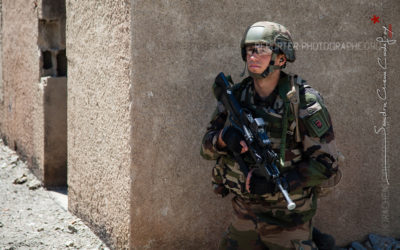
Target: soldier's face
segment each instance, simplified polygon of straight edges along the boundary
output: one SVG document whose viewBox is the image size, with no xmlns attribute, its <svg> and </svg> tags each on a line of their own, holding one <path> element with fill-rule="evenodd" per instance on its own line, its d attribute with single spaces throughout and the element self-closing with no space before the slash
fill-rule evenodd
<svg viewBox="0 0 400 250">
<path fill-rule="evenodd" d="M 253 73 L 260 74 L 265 71 L 269 64 L 271 59 L 272 51 L 268 46 L 262 45 L 250 45 L 246 47 L 247 66 L 249 71 Z"/>
</svg>

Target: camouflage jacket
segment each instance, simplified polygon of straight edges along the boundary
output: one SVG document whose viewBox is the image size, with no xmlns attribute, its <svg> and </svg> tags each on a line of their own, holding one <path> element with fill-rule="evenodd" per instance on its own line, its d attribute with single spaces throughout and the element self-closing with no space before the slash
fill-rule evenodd
<svg viewBox="0 0 400 250">
<path fill-rule="evenodd" d="M 286 95 L 291 88 L 291 76 L 281 72 L 280 79 L 275 90 L 266 100 L 261 98 L 255 93 L 253 81 L 250 77 L 233 86 L 233 92 L 240 104 L 251 111 L 254 117 L 262 117 L 266 122 L 265 129 L 271 141 L 272 149 L 280 156 L 282 132 L 286 126 L 286 140 L 284 152 L 284 164 L 277 163 L 282 174 L 295 170 L 301 179 L 289 185 L 292 187 L 289 194 L 298 207 L 292 211 L 286 210 L 286 203 L 281 193 L 273 194 L 267 194 L 262 196 L 250 194 L 245 190 L 245 177 L 230 153 L 218 148 L 216 144 L 220 130 L 229 123 L 228 114 L 223 105 L 219 102 L 202 141 L 201 154 L 206 160 L 216 160 L 216 164 L 212 171 L 212 181 L 215 193 L 224 196 L 231 192 L 250 204 L 261 204 L 263 208 L 258 218 L 264 218 L 268 223 L 279 224 L 283 226 L 294 226 L 310 220 L 316 212 L 316 195 L 318 190 L 325 186 L 334 186 L 338 181 L 338 155 L 335 144 L 331 119 L 324 103 L 323 99 L 317 91 L 305 84 L 306 82 L 295 75 L 295 81 L 299 86 L 300 105 L 299 110 L 299 126 L 301 141 L 297 143 L 295 137 L 296 123 L 292 108 L 285 109 L 285 102 L 289 102 Z M 251 161 L 246 152 L 242 157 L 251 169 Z M 283 118 L 286 114 L 287 125 L 283 126 Z"/>
</svg>

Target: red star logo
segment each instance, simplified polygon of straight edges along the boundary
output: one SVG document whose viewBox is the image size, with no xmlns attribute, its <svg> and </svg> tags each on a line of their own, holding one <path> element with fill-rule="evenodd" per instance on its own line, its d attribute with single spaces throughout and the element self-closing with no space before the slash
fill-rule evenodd
<svg viewBox="0 0 400 250">
<path fill-rule="evenodd" d="M 377 23 L 381 22 L 379 20 L 379 16 L 373 15 L 373 18 L 370 19 L 372 20 L 374 24 Z"/>
<path fill-rule="evenodd" d="M 321 128 L 322 126 L 322 122 L 319 120 L 317 120 L 314 122 L 318 128 Z"/>
</svg>

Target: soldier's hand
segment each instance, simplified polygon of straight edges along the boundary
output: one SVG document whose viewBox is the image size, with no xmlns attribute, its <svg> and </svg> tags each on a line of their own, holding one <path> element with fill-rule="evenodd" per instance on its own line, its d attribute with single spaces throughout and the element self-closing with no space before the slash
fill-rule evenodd
<svg viewBox="0 0 400 250">
<path fill-rule="evenodd" d="M 225 148 L 226 147 L 231 151 L 235 153 L 239 153 L 241 154 L 247 151 L 248 151 L 248 147 L 244 140 L 244 138 L 240 130 L 232 126 L 227 126 L 229 127 L 226 127 L 222 130 L 221 131 L 218 138 L 218 143 L 221 148 Z"/>
<path fill-rule="evenodd" d="M 268 194 L 266 193 L 275 194 L 277 191 L 277 187 L 273 181 L 268 180 L 264 177 L 258 175 L 252 171 L 250 171 L 247 177 L 246 184 L 246 189 L 249 193 L 253 194 L 262 195 Z"/>
</svg>

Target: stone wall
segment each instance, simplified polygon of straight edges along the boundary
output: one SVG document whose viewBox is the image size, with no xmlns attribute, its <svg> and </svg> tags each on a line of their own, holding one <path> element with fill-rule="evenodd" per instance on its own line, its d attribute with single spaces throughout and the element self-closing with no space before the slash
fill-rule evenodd
<svg viewBox="0 0 400 250">
<path fill-rule="evenodd" d="M 131 155 L 129 142 L 132 123 L 129 115 L 130 103 L 129 88 L 131 84 L 130 77 L 130 5 L 125 1 L 92 1 L 67 1 L 66 5 L 67 19 L 67 28 L 68 88 L 68 182 L 69 210 L 83 218 L 100 237 L 111 246 L 117 249 L 127 248 L 129 241 L 129 204 Z"/>
</svg>

